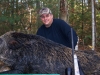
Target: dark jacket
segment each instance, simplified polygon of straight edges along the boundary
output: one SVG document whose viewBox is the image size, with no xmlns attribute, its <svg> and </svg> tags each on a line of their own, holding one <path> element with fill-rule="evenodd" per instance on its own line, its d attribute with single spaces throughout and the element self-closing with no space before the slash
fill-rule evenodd
<svg viewBox="0 0 100 75">
<path fill-rule="evenodd" d="M 58 43 L 62 44 L 68 47 L 72 48 L 71 35 L 71 27 L 64 21 L 60 19 L 53 19 L 53 21 L 52 25 L 48 28 L 45 27 L 45 25 L 43 25 L 38 29 L 37 34 L 38 35 L 42 36 L 55 42 Z M 77 43 L 78 38 L 76 33 L 73 29 L 73 35 L 74 45 L 74 49 Z"/>
</svg>

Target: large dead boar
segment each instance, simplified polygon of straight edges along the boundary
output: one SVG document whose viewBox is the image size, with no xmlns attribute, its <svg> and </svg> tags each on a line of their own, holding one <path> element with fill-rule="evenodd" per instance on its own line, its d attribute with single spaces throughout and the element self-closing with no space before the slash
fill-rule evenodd
<svg viewBox="0 0 100 75">
<path fill-rule="evenodd" d="M 0 37 L 0 60 L 9 66 L 11 70 L 3 72 L 0 73 L 28 73 L 46 74 L 57 73 L 63 75 L 65 75 L 65 69 L 69 67 L 73 67 L 72 52 L 73 51 L 69 48 L 60 44 L 54 42 L 37 35 L 28 34 L 13 32 L 8 32 L 1 36 Z M 80 50 L 76 52 L 77 55 L 81 66 L 85 74 L 86 75 L 100 75 L 100 54 L 96 52 L 91 50 L 83 51 Z"/>
</svg>

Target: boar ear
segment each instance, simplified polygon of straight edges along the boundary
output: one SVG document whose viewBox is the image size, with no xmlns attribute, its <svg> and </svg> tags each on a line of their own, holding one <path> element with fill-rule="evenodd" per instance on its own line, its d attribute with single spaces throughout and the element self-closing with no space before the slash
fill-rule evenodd
<svg viewBox="0 0 100 75">
<path fill-rule="evenodd" d="M 0 37 L 0 43 L 1 45 L 3 41 Z"/>
<path fill-rule="evenodd" d="M 16 41 L 16 40 L 12 40 L 8 42 L 8 45 L 9 49 L 13 49 L 14 50 L 18 49 L 22 47 L 22 44 Z"/>
</svg>

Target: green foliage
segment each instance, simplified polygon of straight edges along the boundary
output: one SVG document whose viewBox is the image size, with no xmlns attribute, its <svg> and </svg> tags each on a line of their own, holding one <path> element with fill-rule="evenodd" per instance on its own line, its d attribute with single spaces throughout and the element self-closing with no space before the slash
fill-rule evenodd
<svg viewBox="0 0 100 75">
<path fill-rule="evenodd" d="M 10 24 L 14 24 L 14 23 L 19 21 L 20 20 L 20 16 L 15 15 L 10 17 L 8 17 L 3 15 L 1 16 L 0 17 L 0 22 L 9 22 Z"/>
</svg>

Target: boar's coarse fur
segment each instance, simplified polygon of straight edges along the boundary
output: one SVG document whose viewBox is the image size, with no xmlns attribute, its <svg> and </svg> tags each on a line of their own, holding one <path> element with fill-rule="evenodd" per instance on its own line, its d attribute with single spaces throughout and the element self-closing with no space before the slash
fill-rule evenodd
<svg viewBox="0 0 100 75">
<path fill-rule="evenodd" d="M 14 74 L 19 73 L 23 73 L 40 74 L 50 74 L 54 73 L 58 74 L 65 75 L 65 69 L 68 67 L 73 67 L 72 52 L 73 51 L 69 48 L 60 44 L 54 42 L 43 37 L 37 35 L 27 34 L 15 32 L 8 32 L 1 36 L 0 37 L 0 60 L 9 66 L 11 70 L 3 72 L 0 73 L 5 73 L 9 74 L 13 73 Z M 78 59 L 83 70 L 85 74 L 86 75 L 100 75 L 100 53 L 90 50 L 79 50 L 75 52 L 77 54 L 78 58 Z"/>
</svg>

